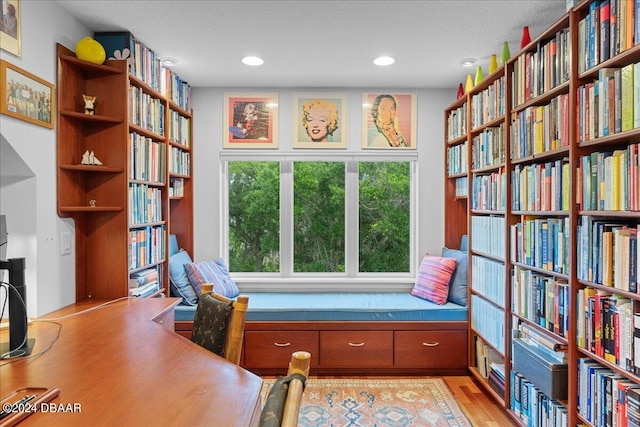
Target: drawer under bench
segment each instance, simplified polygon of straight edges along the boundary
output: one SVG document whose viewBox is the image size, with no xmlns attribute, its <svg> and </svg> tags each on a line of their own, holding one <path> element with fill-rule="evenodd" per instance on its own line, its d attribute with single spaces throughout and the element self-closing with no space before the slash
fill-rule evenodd
<svg viewBox="0 0 640 427">
<path fill-rule="evenodd" d="M 398 374 L 465 375 L 467 370 L 467 321 L 441 322 L 307 322 L 285 321 L 281 322 L 247 322 L 245 328 L 244 352 L 243 366 L 258 374 L 267 375 L 282 374 L 286 368 L 292 352 L 300 350 L 309 351 L 312 355 L 311 362 L 312 374 Z"/>
</svg>

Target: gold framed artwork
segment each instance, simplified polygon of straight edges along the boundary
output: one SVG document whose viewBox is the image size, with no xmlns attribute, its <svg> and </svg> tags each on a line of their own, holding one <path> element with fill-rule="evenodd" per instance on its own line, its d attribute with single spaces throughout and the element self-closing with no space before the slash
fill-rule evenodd
<svg viewBox="0 0 640 427">
<path fill-rule="evenodd" d="M 0 0 L 0 11 L 2 15 L 0 23 L 0 48 L 16 56 L 21 56 L 21 17 L 20 0 Z"/>
<path fill-rule="evenodd" d="M 293 113 L 293 148 L 347 148 L 347 93 L 294 93 L 292 105 Z"/>
<path fill-rule="evenodd" d="M 417 106 L 416 94 L 408 93 L 364 93 L 362 100 L 362 148 L 383 149 L 416 149 L 416 112 Z"/>
<path fill-rule="evenodd" d="M 228 148 L 278 148 L 278 93 L 224 93 L 224 106 L 223 147 Z"/>
<path fill-rule="evenodd" d="M 54 85 L 4 60 L 0 60 L 0 81 L 4 82 L 0 87 L 0 113 L 26 121 L 34 124 L 53 129 L 54 125 Z"/>
</svg>

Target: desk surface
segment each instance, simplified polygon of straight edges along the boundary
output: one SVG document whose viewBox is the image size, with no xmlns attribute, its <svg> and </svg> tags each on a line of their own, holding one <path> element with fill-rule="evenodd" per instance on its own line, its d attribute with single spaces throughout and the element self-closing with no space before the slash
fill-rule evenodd
<svg viewBox="0 0 640 427">
<path fill-rule="evenodd" d="M 196 345 L 152 320 L 172 310 L 177 301 L 171 298 L 128 299 L 112 303 L 90 311 L 57 320 L 62 327 L 58 340 L 42 355 L 12 362 L 0 360 L 0 399 L 17 390 L 27 387 L 59 388 L 61 393 L 52 402 L 70 407 L 80 408 L 81 412 L 33 413 L 19 425 L 91 425 L 148 426 L 183 425 L 248 426 L 256 423 L 259 416 L 259 396 L 262 380 L 253 374 Z M 38 321 L 28 327 L 29 338 L 36 339 L 32 355 L 42 352 L 52 343 L 59 331 L 57 324 Z M 56 317 L 55 312 L 42 319 Z M 2 341 L 8 341 L 5 330 Z M 70 311 L 64 309 L 59 312 L 66 314 Z"/>
</svg>

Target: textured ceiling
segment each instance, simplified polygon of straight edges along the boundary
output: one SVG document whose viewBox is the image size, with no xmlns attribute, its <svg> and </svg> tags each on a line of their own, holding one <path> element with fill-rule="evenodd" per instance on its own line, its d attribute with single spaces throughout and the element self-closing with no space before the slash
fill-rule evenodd
<svg viewBox="0 0 640 427">
<path fill-rule="evenodd" d="M 94 31 L 128 30 L 159 55 L 176 58 L 180 63 L 172 68 L 194 87 L 321 87 L 452 88 L 464 81 L 466 74 L 475 74 L 475 68 L 463 68 L 459 63 L 462 58 L 476 57 L 486 76 L 491 53 L 499 54 L 503 41 L 509 41 L 512 54 L 519 50 L 523 26 L 528 26 L 533 39 L 565 13 L 565 0 L 501 0 L 441 1 L 437 0 L 407 1 L 313 1 L 309 0 L 215 1 L 94 1 L 56 0 L 59 4 Z M 257 55 L 266 59 L 262 67 L 246 67 L 239 60 L 244 55 Z M 397 63 L 387 67 L 375 67 L 371 61 L 380 54 L 397 57 Z"/>
</svg>

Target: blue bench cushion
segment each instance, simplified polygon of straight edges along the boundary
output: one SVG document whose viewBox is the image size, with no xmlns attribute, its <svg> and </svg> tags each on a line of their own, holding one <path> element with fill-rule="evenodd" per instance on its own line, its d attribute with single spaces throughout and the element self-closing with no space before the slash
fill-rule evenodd
<svg viewBox="0 0 640 427">
<path fill-rule="evenodd" d="M 249 304 L 246 320 L 251 321 L 467 321 L 467 308 L 451 302 L 439 305 L 405 293 L 279 293 L 262 293 L 242 293 L 249 296 Z M 175 321 L 189 321 L 194 319 L 195 307 L 181 305 L 176 307 Z"/>
</svg>

